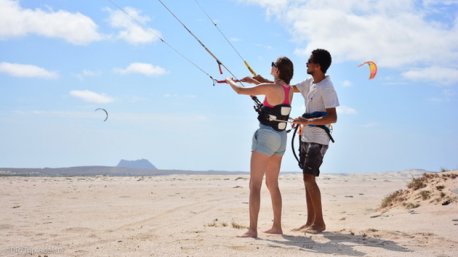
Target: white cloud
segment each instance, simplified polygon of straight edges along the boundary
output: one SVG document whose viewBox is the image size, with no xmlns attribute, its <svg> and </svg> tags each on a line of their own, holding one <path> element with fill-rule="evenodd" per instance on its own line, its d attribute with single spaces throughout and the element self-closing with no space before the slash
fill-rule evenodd
<svg viewBox="0 0 458 257">
<path fill-rule="evenodd" d="M 131 63 L 125 68 L 115 68 L 114 71 L 121 74 L 141 74 L 149 76 L 158 76 L 162 75 L 166 73 L 165 69 L 159 66 L 155 66 L 147 63 Z"/>
<path fill-rule="evenodd" d="M 419 68 L 414 69 L 401 73 L 404 77 L 411 80 L 422 81 L 431 81 L 436 82 L 442 85 L 449 85 L 454 83 L 458 81 L 458 69 L 446 68 L 434 66 L 435 67 Z"/>
<path fill-rule="evenodd" d="M 76 77 L 80 79 L 81 80 L 83 80 L 85 78 L 94 77 L 98 75 L 99 73 L 95 71 L 88 70 L 84 70 L 82 71 L 78 74 L 76 74 Z"/>
<path fill-rule="evenodd" d="M 338 107 L 337 108 L 337 113 L 339 114 L 350 115 L 357 114 L 357 113 L 356 109 L 346 106 L 340 106 Z"/>
<path fill-rule="evenodd" d="M 307 56 L 314 48 L 324 48 L 329 50 L 336 62 L 349 61 L 360 62 L 373 59 L 382 68 L 391 68 L 404 71 L 413 67 L 420 67 L 431 66 L 458 70 L 458 19 L 456 12 L 450 11 L 458 1 L 427 1 L 422 4 L 414 0 L 348 0 L 344 1 L 338 0 L 283 0 L 239 0 L 246 3 L 255 3 L 266 9 L 267 15 L 274 15 L 286 25 L 298 46 L 296 53 Z M 447 7 L 448 16 L 438 14 Z M 454 76 L 454 82 L 458 81 Z"/>
<path fill-rule="evenodd" d="M 150 20 L 148 16 L 142 16 L 138 10 L 134 8 L 130 7 L 124 7 L 124 11 L 118 10 L 114 10 L 108 9 L 110 15 L 109 19 L 110 25 L 116 28 L 122 30 L 118 33 L 117 37 L 128 42 L 132 44 L 142 44 L 149 43 L 157 41 L 161 37 L 161 33 L 155 29 L 142 27 Z"/>
<path fill-rule="evenodd" d="M 114 101 L 112 97 L 102 94 L 97 93 L 89 90 L 72 90 L 74 91 L 70 91 L 70 95 L 80 99 L 86 102 L 100 104 L 105 104 L 110 103 Z"/>
<path fill-rule="evenodd" d="M 342 82 L 342 87 L 347 88 L 351 87 L 352 86 L 352 82 L 348 80 L 346 80 Z"/>
<path fill-rule="evenodd" d="M 0 39 L 7 38 L 25 36 L 29 34 L 33 34 L 53 38 L 59 38 L 74 44 L 84 45 L 96 41 L 101 40 L 102 36 L 97 31 L 97 25 L 88 17 L 80 13 L 72 13 L 61 10 L 57 11 L 49 10 L 45 11 L 40 9 L 27 9 L 23 8 L 19 5 L 19 1 L 9 0 L 0 0 Z"/>
<path fill-rule="evenodd" d="M 288 6 L 288 0 L 238 0 L 241 2 L 249 4 L 256 4 L 261 6 L 266 9 L 268 16 L 272 15 L 277 14 L 277 15 L 282 11 Z"/>
<path fill-rule="evenodd" d="M 17 77 L 38 78 L 53 79 L 58 77 L 58 74 L 55 72 L 49 71 L 43 68 L 34 65 L 24 64 L 20 64 L 5 62 L 0 62 L 0 72 L 5 73 L 12 76 Z"/>
<path fill-rule="evenodd" d="M 451 88 L 444 88 L 442 91 L 441 95 L 432 96 L 427 100 L 429 101 L 437 103 L 444 103 L 449 102 L 455 99 L 458 95 L 458 94 L 456 91 L 452 90 L 449 89 Z"/>
</svg>

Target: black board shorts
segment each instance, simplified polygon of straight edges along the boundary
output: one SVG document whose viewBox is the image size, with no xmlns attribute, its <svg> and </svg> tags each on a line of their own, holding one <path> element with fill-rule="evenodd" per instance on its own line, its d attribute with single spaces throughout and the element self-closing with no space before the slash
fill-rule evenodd
<svg viewBox="0 0 458 257">
<path fill-rule="evenodd" d="M 328 148 L 328 145 L 324 145 L 316 143 L 301 142 L 300 151 L 300 161 L 302 165 L 303 169 L 303 174 L 310 174 L 318 177 L 320 173 L 319 169 L 323 161 L 324 156 Z"/>
</svg>

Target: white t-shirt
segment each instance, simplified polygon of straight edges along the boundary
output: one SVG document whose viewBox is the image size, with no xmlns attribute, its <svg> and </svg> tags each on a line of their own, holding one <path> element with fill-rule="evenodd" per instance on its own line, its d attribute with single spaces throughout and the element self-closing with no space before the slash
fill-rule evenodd
<svg viewBox="0 0 458 257">
<path fill-rule="evenodd" d="M 326 112 L 326 108 L 334 108 L 339 106 L 338 98 L 332 82 L 328 75 L 323 80 L 316 84 L 313 82 L 313 78 L 308 79 L 296 85 L 295 85 L 299 90 L 304 97 L 306 109 L 306 113 L 321 112 Z M 302 141 L 305 142 L 317 143 L 325 145 L 329 145 L 330 138 L 322 128 L 310 126 L 304 126 L 302 131 Z"/>
</svg>

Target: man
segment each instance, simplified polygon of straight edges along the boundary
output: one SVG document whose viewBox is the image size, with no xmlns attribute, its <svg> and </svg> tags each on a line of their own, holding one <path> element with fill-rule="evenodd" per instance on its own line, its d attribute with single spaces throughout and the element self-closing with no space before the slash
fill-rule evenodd
<svg viewBox="0 0 458 257">
<path fill-rule="evenodd" d="M 304 97 L 306 109 L 306 114 L 302 117 L 294 118 L 294 124 L 303 125 L 300 150 L 300 160 L 303 171 L 303 177 L 305 188 L 307 211 L 307 220 L 305 224 L 294 230 L 309 233 L 319 233 L 325 230 L 326 226 L 323 217 L 321 198 L 321 193 L 315 179 L 320 175 L 320 167 L 329 144 L 330 136 L 323 127 L 318 127 L 324 125 L 326 126 L 337 121 L 336 107 L 340 105 L 332 82 L 326 73 L 331 64 L 332 60 L 330 53 L 326 50 L 322 49 L 317 49 L 312 52 L 307 64 L 307 73 L 313 77 L 293 86 L 294 92 L 300 92 Z M 325 115 L 318 117 L 312 117 L 317 113 L 321 113 Z"/>
</svg>

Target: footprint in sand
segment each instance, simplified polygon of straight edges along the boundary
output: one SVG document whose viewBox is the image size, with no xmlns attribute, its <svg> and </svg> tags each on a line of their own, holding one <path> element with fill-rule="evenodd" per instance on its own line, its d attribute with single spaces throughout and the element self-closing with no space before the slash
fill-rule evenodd
<svg viewBox="0 0 458 257">
<path fill-rule="evenodd" d="M 80 233 L 85 233 L 92 232 L 93 230 L 89 228 L 85 227 L 71 227 L 69 228 L 65 228 L 67 229 L 62 230 L 63 232 Z"/>
<path fill-rule="evenodd" d="M 13 225 L 7 224 L 0 224 L 0 230 L 6 230 L 13 229 L 14 227 Z"/>
</svg>

